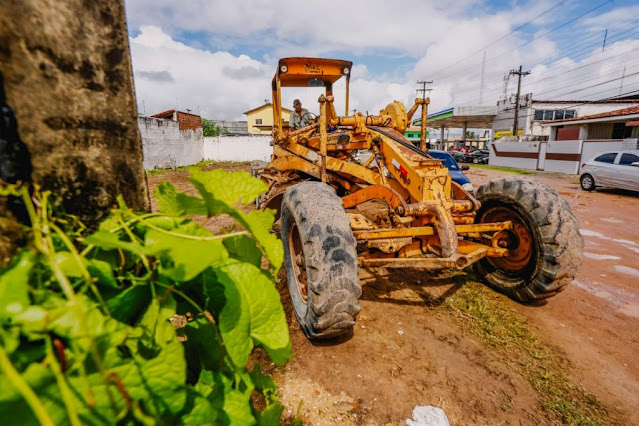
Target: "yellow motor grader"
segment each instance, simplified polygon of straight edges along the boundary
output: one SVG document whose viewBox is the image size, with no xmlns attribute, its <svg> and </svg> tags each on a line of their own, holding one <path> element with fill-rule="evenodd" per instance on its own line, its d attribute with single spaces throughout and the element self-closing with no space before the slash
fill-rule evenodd
<svg viewBox="0 0 639 426">
<path fill-rule="evenodd" d="M 422 106 L 422 141 L 424 141 L 427 98 L 418 98 L 408 112 L 401 102 L 392 102 L 377 115 L 348 114 L 349 83 L 353 63 L 343 60 L 308 58 L 285 58 L 280 60 L 272 84 L 274 126 L 272 132 L 274 149 L 271 162 L 258 174 L 270 189 L 258 199 L 258 207 L 276 209 L 281 220 L 281 235 L 284 245 L 287 280 L 296 316 L 306 336 L 312 339 L 332 338 L 351 331 L 358 313 L 360 290 L 359 267 L 414 268 L 429 270 L 474 268 L 475 273 L 491 287 L 517 301 L 528 302 L 553 296 L 572 281 L 581 262 L 583 242 L 578 223 L 567 204 L 553 189 L 534 180 L 517 176 L 496 179 L 478 188 L 474 196 L 451 180 L 448 169 L 426 151 L 415 147 L 403 134 L 414 113 Z M 282 121 L 281 91 L 287 87 L 323 87 L 326 91 L 319 96 L 319 115 L 316 121 L 301 129 L 287 128 Z M 339 117 L 334 106 L 333 85 L 343 76 L 346 81 L 346 114 Z"/>
</svg>

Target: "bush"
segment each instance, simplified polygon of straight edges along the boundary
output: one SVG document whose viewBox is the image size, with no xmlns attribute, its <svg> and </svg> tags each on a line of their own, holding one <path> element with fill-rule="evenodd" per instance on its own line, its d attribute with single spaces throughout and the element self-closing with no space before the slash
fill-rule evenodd
<svg viewBox="0 0 639 426">
<path fill-rule="evenodd" d="M 253 348 L 260 345 L 275 363 L 281 364 L 291 358 L 289 332 L 274 280 L 283 260 L 282 242 L 270 233 L 274 211 L 244 212 L 241 208 L 267 189 L 263 183 L 244 172 L 231 174 L 221 170 L 205 172 L 193 168 L 191 180 L 199 196 L 179 192 L 169 183 L 161 183 L 155 193 L 161 213 L 141 214 L 130 211 L 122 200 L 95 232 L 89 234 L 74 217 L 57 213 L 51 194 L 44 192 L 30 196 L 27 187 L 4 186 L 3 193 L 23 197 L 32 225 L 24 230 L 28 243 L 0 274 L 0 415 L 7 424 L 177 424 L 278 424 L 282 411 L 274 381 L 256 366 L 250 371 L 246 368 Z M 245 230 L 216 236 L 183 215 L 212 215 L 229 214 Z M 261 412 L 253 405 L 254 398 L 263 401 Z"/>
</svg>

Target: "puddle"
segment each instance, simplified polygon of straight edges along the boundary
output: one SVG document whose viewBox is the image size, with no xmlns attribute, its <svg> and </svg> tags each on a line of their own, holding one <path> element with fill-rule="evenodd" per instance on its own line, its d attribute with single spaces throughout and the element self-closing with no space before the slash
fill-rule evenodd
<svg viewBox="0 0 639 426">
<path fill-rule="evenodd" d="M 617 288 L 612 287 L 602 284 L 595 285 L 577 280 L 573 280 L 572 284 L 586 291 L 611 303 L 615 306 L 618 311 L 626 315 L 639 318 L 639 295 Z M 639 270 L 635 270 L 639 275 Z"/>
<path fill-rule="evenodd" d="M 621 273 L 637 277 L 639 277 L 639 270 L 637 269 L 621 265 L 617 265 L 614 269 Z"/>
<path fill-rule="evenodd" d="M 610 217 L 607 217 L 598 219 L 604 222 L 620 224 L 621 223 L 626 223 L 622 220 L 621 220 L 614 218 Z"/>
<path fill-rule="evenodd" d="M 585 229 L 581 229 L 580 232 L 585 238 L 587 236 L 592 237 L 605 237 L 603 234 Z"/>
<path fill-rule="evenodd" d="M 617 256 L 600 254 L 587 252 L 583 252 L 584 257 L 591 259 L 600 260 L 620 260 L 621 258 Z"/>
</svg>

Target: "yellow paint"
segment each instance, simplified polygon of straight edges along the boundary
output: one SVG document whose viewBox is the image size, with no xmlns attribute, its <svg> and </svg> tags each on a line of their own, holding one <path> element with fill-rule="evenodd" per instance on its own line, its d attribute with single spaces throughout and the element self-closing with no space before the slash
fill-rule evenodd
<svg viewBox="0 0 639 426">
<path fill-rule="evenodd" d="M 494 138 L 497 139 L 506 136 L 513 136 L 513 132 L 511 131 L 495 131 L 494 134 Z M 522 136 L 523 135 L 523 131 L 524 130 L 520 129 L 518 131 L 518 136 Z"/>
<path fill-rule="evenodd" d="M 254 109 L 246 112 L 247 118 L 248 130 L 249 134 L 262 135 L 270 135 L 272 131 L 273 121 L 273 117 L 274 117 L 272 104 L 266 104 Z M 282 107 L 282 119 L 287 122 L 288 122 L 290 115 L 292 111 Z M 257 120 L 262 120 L 260 125 Z"/>
</svg>

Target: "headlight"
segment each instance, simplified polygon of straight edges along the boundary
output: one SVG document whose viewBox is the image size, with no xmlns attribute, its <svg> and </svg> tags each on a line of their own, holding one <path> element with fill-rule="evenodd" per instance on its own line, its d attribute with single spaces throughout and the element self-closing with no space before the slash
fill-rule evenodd
<svg viewBox="0 0 639 426">
<path fill-rule="evenodd" d="M 342 69 L 342 73 L 345 75 L 348 75 L 350 71 L 351 70 L 347 67 L 345 67 Z"/>
<path fill-rule="evenodd" d="M 468 192 L 472 193 L 474 190 L 472 183 L 469 182 L 462 185 L 462 188 Z"/>
<path fill-rule="evenodd" d="M 282 65 L 280 68 L 281 73 L 285 73 L 289 70 L 288 69 L 287 65 Z"/>
</svg>

